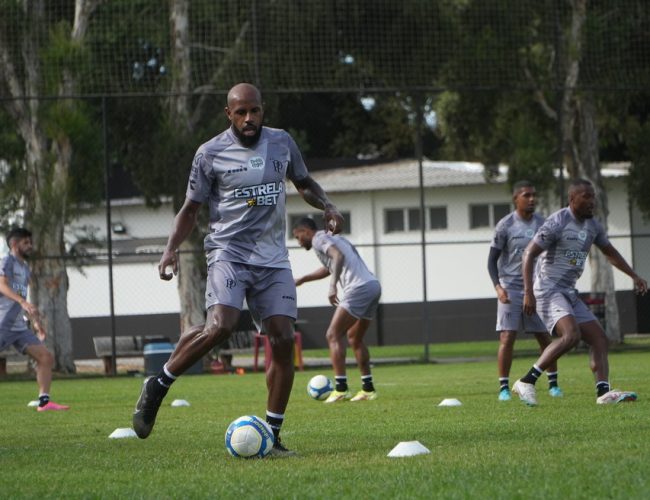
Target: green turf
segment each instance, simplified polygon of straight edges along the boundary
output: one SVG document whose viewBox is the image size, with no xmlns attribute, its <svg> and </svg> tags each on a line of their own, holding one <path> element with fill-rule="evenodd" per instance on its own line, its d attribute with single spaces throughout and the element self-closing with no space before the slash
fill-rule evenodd
<svg viewBox="0 0 650 500">
<path fill-rule="evenodd" d="M 73 405 L 69 412 L 40 414 L 25 405 L 36 394 L 34 381 L 0 382 L 3 423 L 0 427 L 0 494 L 5 498 L 520 498 L 647 498 L 650 487 L 648 468 L 650 461 L 650 380 L 647 375 L 649 354 L 643 351 L 611 354 L 612 383 L 617 387 L 639 391 L 639 402 L 597 407 L 586 354 L 567 356 L 560 361 L 560 382 L 567 396 L 561 400 L 551 399 L 545 392 L 546 380 L 540 381 L 539 407 L 529 408 L 516 401 L 500 404 L 496 398 L 496 368 L 493 362 L 377 366 L 374 371 L 380 398 L 373 402 L 327 405 L 308 399 L 304 388 L 313 371 L 298 373 L 283 432 L 285 445 L 300 452 L 299 458 L 245 460 L 228 457 L 222 437 L 229 422 L 243 414 L 264 414 L 265 387 L 263 375 L 225 376 L 183 376 L 172 389 L 161 410 L 155 430 L 147 440 L 112 440 L 107 437 L 117 427 L 129 427 L 131 413 L 142 379 L 124 377 L 56 380 L 52 391 L 57 401 Z M 427 455 L 405 458 L 386 458 L 387 453 L 400 441 L 418 440 L 432 451 Z M 520 375 L 528 369 L 532 358 L 519 358 L 514 361 L 513 375 Z M 462 400 L 462 407 L 441 408 L 436 405 L 448 396 Z M 192 407 L 171 408 L 169 404 L 175 397 L 189 400 Z M 358 371 L 349 370 L 352 389 L 358 389 Z"/>
</svg>

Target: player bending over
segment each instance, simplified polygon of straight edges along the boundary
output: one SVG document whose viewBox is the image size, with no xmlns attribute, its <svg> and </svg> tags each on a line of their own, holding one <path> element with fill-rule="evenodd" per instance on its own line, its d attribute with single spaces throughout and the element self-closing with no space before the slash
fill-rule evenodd
<svg viewBox="0 0 650 500">
<path fill-rule="evenodd" d="M 317 230 L 315 222 L 309 218 L 303 218 L 294 225 L 293 234 L 300 246 L 308 250 L 313 249 L 323 266 L 315 271 L 295 280 L 296 286 L 312 281 L 331 276 L 328 298 L 331 304 L 336 308 L 326 334 L 332 363 L 335 374 L 336 388 L 324 402 L 331 403 L 347 400 L 355 401 L 373 400 L 377 398 L 371 374 L 369 351 L 363 340 L 372 319 L 376 312 L 381 294 L 381 287 L 379 282 L 369 270 L 353 245 L 344 237 Z M 344 340 L 345 333 L 354 352 L 361 375 L 362 389 L 352 398 L 348 389 L 346 370 L 346 344 Z M 342 297 L 339 301 L 337 288 L 340 283 L 342 290 Z"/>
</svg>

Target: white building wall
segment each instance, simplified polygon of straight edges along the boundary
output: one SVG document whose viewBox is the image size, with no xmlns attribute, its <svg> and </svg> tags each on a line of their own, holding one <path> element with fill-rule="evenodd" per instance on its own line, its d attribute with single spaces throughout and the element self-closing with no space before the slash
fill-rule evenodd
<svg viewBox="0 0 650 500">
<path fill-rule="evenodd" d="M 448 226 L 446 230 L 426 231 L 427 247 L 427 300 L 434 301 L 491 298 L 494 293 L 487 271 L 487 259 L 492 228 L 469 229 L 469 203 L 506 203 L 511 199 L 503 184 L 494 185 L 441 187 L 426 189 L 425 206 L 447 206 Z M 422 260 L 419 231 L 384 234 L 384 210 L 390 208 L 419 207 L 419 190 L 396 190 L 364 191 L 329 195 L 341 211 L 351 213 L 351 234 L 346 235 L 357 247 L 360 254 L 382 283 L 384 303 L 422 301 Z M 115 309 L 117 315 L 168 313 L 178 312 L 180 307 L 175 280 L 166 282 L 159 280 L 156 267 L 158 255 L 151 262 L 132 264 L 117 264 L 114 268 Z M 72 268 L 68 270 L 70 279 L 69 310 L 71 317 L 104 316 L 109 313 L 107 268 L 103 266 L 87 266 L 81 271 Z M 149 238 L 167 238 L 173 214 L 169 204 L 155 210 L 139 205 L 123 204 L 114 208 L 113 221 L 125 224 L 128 237 Z M 613 243 L 627 260 L 631 261 L 630 224 L 625 186 L 622 178 L 606 180 L 610 205 L 609 232 Z M 327 306 L 328 279 L 303 285 L 298 290 L 298 307 Z M 290 257 L 295 277 L 310 272 L 321 265 L 313 253 L 300 248 L 289 238 Z M 288 215 L 317 212 L 298 196 L 288 196 L 287 205 Z M 105 213 L 99 211 L 79 219 L 78 224 L 91 224 L 100 229 L 100 237 L 105 234 Z M 630 290 L 630 278 L 618 271 L 614 271 L 616 290 Z M 590 291 L 590 268 L 586 266 L 584 274 L 578 283 L 580 291 Z"/>
</svg>

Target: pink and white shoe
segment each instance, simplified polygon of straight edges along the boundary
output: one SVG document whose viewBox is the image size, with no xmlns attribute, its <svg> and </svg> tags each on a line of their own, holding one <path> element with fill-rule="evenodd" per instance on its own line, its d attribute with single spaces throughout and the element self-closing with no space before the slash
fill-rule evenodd
<svg viewBox="0 0 650 500">
<path fill-rule="evenodd" d="M 60 411 L 67 410 L 71 407 L 65 405 L 61 405 L 56 403 L 52 401 L 49 401 L 46 405 L 37 407 L 37 411 L 41 412 L 44 411 Z"/>
</svg>

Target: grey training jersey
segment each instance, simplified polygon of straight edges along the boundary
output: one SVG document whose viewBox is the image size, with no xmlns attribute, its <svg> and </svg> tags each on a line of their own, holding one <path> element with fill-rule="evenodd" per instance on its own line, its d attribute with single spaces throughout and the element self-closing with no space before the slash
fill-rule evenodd
<svg viewBox="0 0 650 500">
<path fill-rule="evenodd" d="M 497 262 L 500 285 L 507 289 L 523 289 L 523 281 L 521 268 L 523 252 L 537 230 L 544 222 L 544 217 L 539 214 L 534 213 L 530 221 L 523 219 L 514 211 L 501 219 L 497 224 L 491 246 L 502 251 Z"/>
<path fill-rule="evenodd" d="M 534 237 L 534 242 L 546 251 L 538 257 L 535 275 L 534 291 L 541 293 L 561 289 L 574 289 L 576 283 L 582 274 L 592 243 L 601 248 L 610 244 L 603 226 L 596 219 L 585 219 L 582 223 L 576 219 L 569 207 L 560 210 L 549 216 Z"/>
<path fill-rule="evenodd" d="M 0 261 L 0 276 L 6 277 L 12 290 L 26 299 L 30 275 L 30 271 L 27 264 L 19 260 L 10 253 Z M 5 296 L 0 293 L 0 330 L 7 330 L 20 331 L 28 329 L 27 323 L 22 308 L 19 303 Z"/>
<path fill-rule="evenodd" d="M 322 230 L 315 232 L 312 242 L 312 247 L 321 263 L 331 272 L 333 271 L 331 267 L 332 259 L 327 255 L 327 251 L 333 244 L 343 254 L 344 260 L 339 281 L 342 287 L 344 296 L 348 291 L 372 281 L 378 281 L 376 277 L 371 273 L 353 245 L 348 240 L 341 236 L 328 233 Z"/>
<path fill-rule="evenodd" d="M 210 222 L 210 233 L 205 237 L 204 245 L 208 258 L 208 264 L 220 260 L 266 267 L 290 268 L 285 238 L 285 203 L 286 199 L 285 178 L 295 181 L 306 178 L 308 173 L 302 157 L 295 142 L 286 131 L 263 127 L 259 141 L 251 148 L 242 146 L 230 128 L 199 147 L 194 158 L 186 194 L 190 200 L 209 204 Z"/>
</svg>

